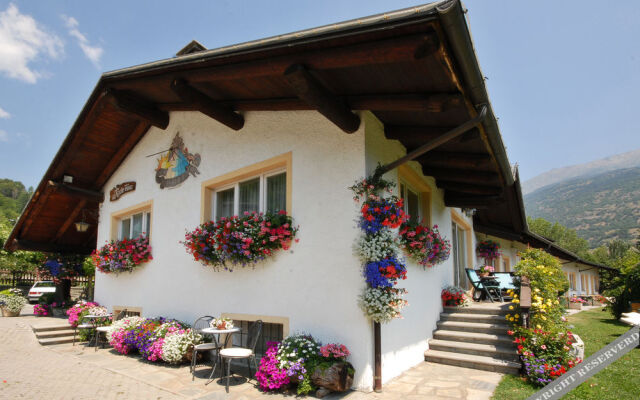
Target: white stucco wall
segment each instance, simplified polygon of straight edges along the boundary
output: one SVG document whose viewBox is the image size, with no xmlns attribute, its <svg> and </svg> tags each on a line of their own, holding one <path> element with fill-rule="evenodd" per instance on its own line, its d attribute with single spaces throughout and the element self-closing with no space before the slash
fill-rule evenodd
<svg viewBox="0 0 640 400">
<path fill-rule="evenodd" d="M 199 315 L 219 315 L 224 312 L 289 317 L 291 332 L 302 331 L 311 333 L 325 343 L 338 342 L 346 344 L 352 353 L 351 360 L 356 370 L 354 386 L 364 390 L 372 387 L 372 335 L 370 324 L 357 305 L 357 296 L 365 285 L 359 264 L 352 251 L 352 245 L 359 231 L 354 221 L 358 211 L 347 188 L 365 173 L 364 124 L 357 133 L 346 134 L 316 112 L 246 112 L 244 129 L 236 132 L 197 112 L 172 112 L 169 127 L 164 131 L 152 127 L 104 187 L 105 191 L 124 181 L 137 181 L 137 189 L 115 202 L 105 201 L 100 209 L 99 245 L 109 239 L 112 213 L 148 200 L 153 200 L 151 243 L 154 260 L 133 273 L 116 276 L 97 273 L 95 299 L 108 307 L 115 305 L 142 306 L 144 316 L 165 316 L 191 322 Z M 180 243 L 186 231 L 195 228 L 200 222 L 201 182 L 287 152 L 292 152 L 292 215 L 299 226 L 299 243 L 293 245 L 292 250 L 247 269 L 239 268 L 232 272 L 216 272 L 195 262 Z M 162 189 L 154 182 L 156 158 L 146 156 L 169 148 L 176 131 L 180 132 L 190 152 L 202 154 L 198 178 L 191 177 L 177 188 Z M 398 325 L 395 329 L 414 331 L 413 327 Z"/>
<path fill-rule="evenodd" d="M 566 295 L 568 296 L 593 294 L 597 294 L 597 291 L 592 287 L 594 283 L 593 279 L 599 277 L 599 270 L 594 267 L 574 262 L 568 262 L 565 260 L 561 260 L 562 266 L 562 270 L 566 273 L 575 273 L 575 288 L 570 288 Z M 582 276 L 584 276 L 586 281 L 583 282 Z"/>
</svg>

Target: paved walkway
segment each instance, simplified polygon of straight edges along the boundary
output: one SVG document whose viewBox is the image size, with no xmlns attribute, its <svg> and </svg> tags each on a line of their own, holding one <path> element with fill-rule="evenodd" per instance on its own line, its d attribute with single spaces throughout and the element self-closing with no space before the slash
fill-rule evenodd
<svg viewBox="0 0 640 400">
<path fill-rule="evenodd" d="M 264 400 L 292 398 L 292 395 L 262 393 L 256 388 L 254 380 L 247 382 L 245 378 L 231 384 L 229 395 L 225 393 L 224 382 L 217 380 L 205 386 L 210 369 L 200 367 L 196 379 L 192 382 L 188 366 L 170 366 L 142 361 L 139 357 L 121 355 L 110 349 L 86 348 L 67 344 L 43 347 L 38 344 L 31 329 L 31 324 L 50 324 L 51 319 L 26 315 L 16 318 L 0 318 L 0 398 L 15 399 L 141 399 L 198 399 L 205 400 L 232 399 L 245 400 L 260 399 Z M 342 394 L 331 394 L 324 399 L 346 399 L 351 400 L 372 399 L 467 399 L 472 400 L 489 399 L 501 378 L 501 374 L 425 362 L 406 372 L 401 376 L 385 384 L 383 393 L 367 393 L 354 391 Z"/>
</svg>

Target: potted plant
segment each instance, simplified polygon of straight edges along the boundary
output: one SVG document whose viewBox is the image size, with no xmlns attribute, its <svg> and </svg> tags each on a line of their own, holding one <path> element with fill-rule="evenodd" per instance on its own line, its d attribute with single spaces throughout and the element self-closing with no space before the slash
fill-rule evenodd
<svg viewBox="0 0 640 400">
<path fill-rule="evenodd" d="M 27 302 L 27 297 L 22 296 L 22 292 L 18 289 L 10 289 L 0 292 L 0 307 L 1 307 L 3 316 L 8 317 L 15 317 L 19 316 L 22 309 Z"/>
<path fill-rule="evenodd" d="M 486 277 L 492 274 L 495 272 L 495 268 L 492 266 L 488 265 L 484 265 L 483 267 L 482 265 L 478 271 L 478 275 L 481 277 Z"/>
<path fill-rule="evenodd" d="M 569 299 L 569 307 L 570 309 L 574 309 L 581 310 L 584 303 L 586 303 L 586 301 L 581 298 L 574 296 Z"/>
<path fill-rule="evenodd" d="M 465 293 L 464 289 L 454 286 L 447 286 L 441 291 L 441 296 L 443 307 L 454 307 L 463 306 L 467 305 L 468 298 Z"/>
</svg>

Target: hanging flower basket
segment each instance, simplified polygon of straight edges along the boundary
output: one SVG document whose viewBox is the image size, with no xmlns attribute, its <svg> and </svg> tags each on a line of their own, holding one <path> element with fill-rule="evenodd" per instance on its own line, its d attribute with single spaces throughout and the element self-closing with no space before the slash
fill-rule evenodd
<svg viewBox="0 0 640 400">
<path fill-rule="evenodd" d="M 403 209 L 403 200 L 393 196 L 386 198 L 382 198 L 375 196 L 369 196 L 369 199 L 364 202 L 361 209 L 361 215 L 360 226 L 366 233 L 373 234 L 380 232 L 382 229 L 387 228 L 391 229 L 398 228 L 401 224 L 405 222 L 407 217 Z"/>
<path fill-rule="evenodd" d="M 484 260 L 491 260 L 499 258 L 501 254 L 500 251 L 500 247 L 499 243 L 488 239 L 480 242 L 477 245 L 476 251 L 478 256 L 486 259 Z"/>
<path fill-rule="evenodd" d="M 243 266 L 252 265 L 271 256 L 279 250 L 288 250 L 295 239 L 298 228 L 293 226 L 292 218 L 283 210 L 276 214 L 246 213 L 242 216 L 234 216 L 204 223 L 191 232 L 186 233 L 184 242 L 180 242 L 185 246 L 188 253 L 192 254 L 195 260 L 205 265 L 232 270 L 234 266 Z"/>
<path fill-rule="evenodd" d="M 110 241 L 103 246 L 92 253 L 92 258 L 97 269 L 101 272 L 107 274 L 114 273 L 118 273 L 126 271 L 131 272 L 139 267 L 143 264 L 153 259 L 148 238 L 141 235 L 135 239 L 130 239 Z"/>
<path fill-rule="evenodd" d="M 445 261 L 449 258 L 451 247 L 450 241 L 445 239 L 440 235 L 437 224 L 431 228 L 417 223 L 403 223 L 399 232 L 402 244 L 409 257 L 425 267 L 431 267 Z"/>
</svg>

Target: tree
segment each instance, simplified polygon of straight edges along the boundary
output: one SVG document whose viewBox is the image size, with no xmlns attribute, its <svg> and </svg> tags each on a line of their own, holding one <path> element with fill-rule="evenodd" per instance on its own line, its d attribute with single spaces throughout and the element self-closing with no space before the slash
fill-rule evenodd
<svg viewBox="0 0 640 400">
<path fill-rule="evenodd" d="M 12 227 L 9 223 L 0 221 L 0 269 L 8 270 L 12 272 L 34 272 L 38 266 L 44 261 L 44 255 L 38 252 L 24 251 L 8 251 L 4 249 L 4 245 L 11 231 Z"/>
<path fill-rule="evenodd" d="M 557 222 L 552 223 L 542 218 L 535 218 L 527 217 L 528 224 L 531 231 L 537 234 L 545 237 L 553 241 L 559 246 L 567 250 L 576 254 L 582 258 L 589 259 L 589 244 L 587 240 L 578 236 L 577 232 L 562 225 Z"/>
</svg>

